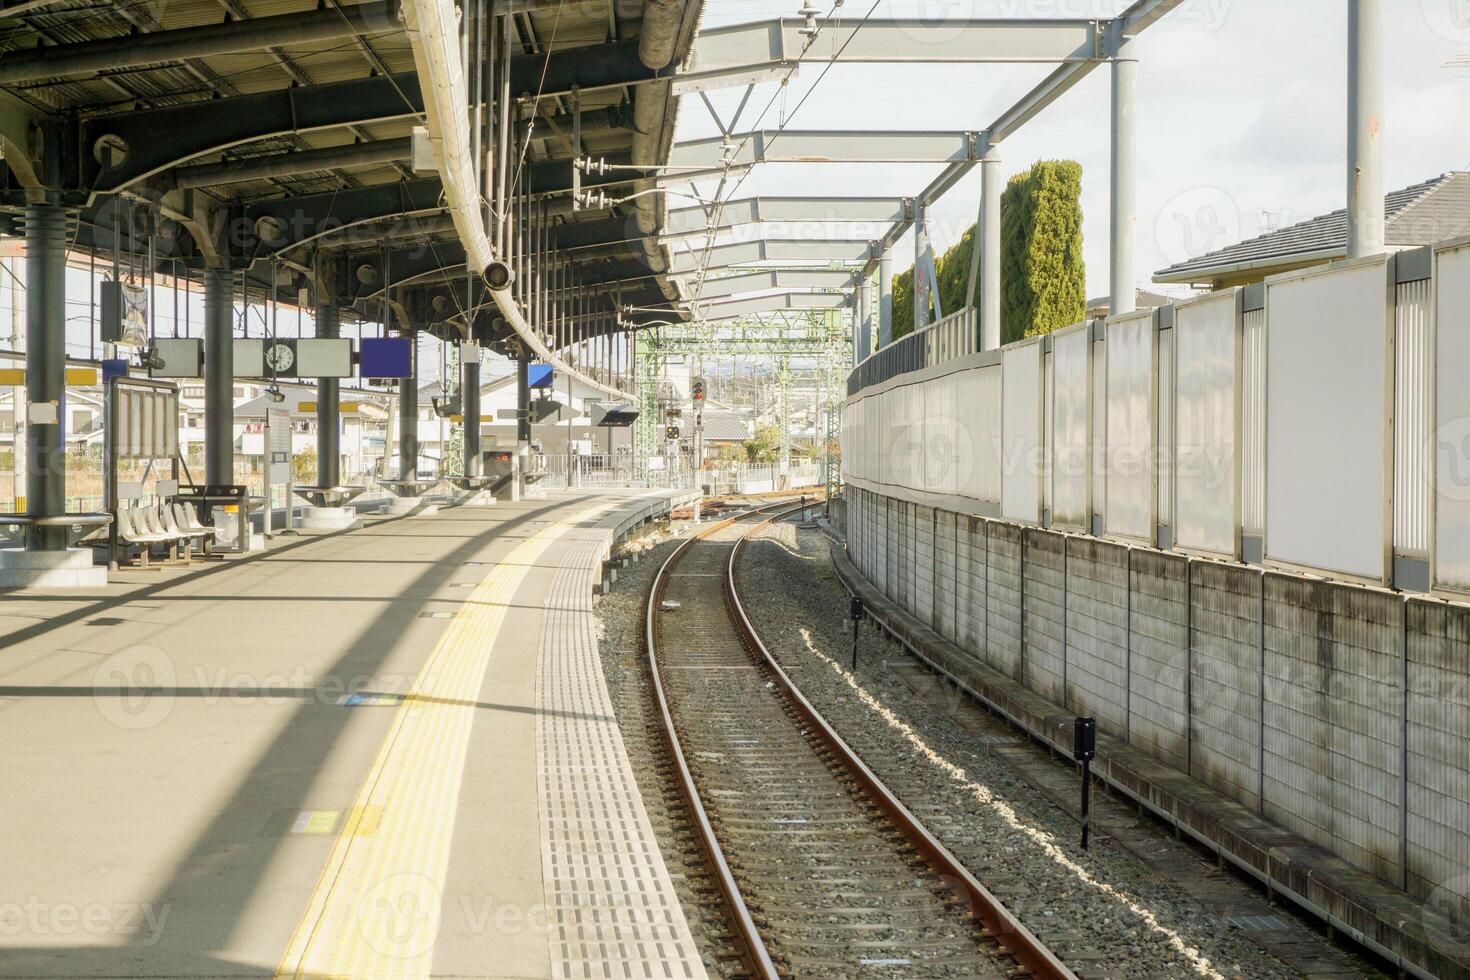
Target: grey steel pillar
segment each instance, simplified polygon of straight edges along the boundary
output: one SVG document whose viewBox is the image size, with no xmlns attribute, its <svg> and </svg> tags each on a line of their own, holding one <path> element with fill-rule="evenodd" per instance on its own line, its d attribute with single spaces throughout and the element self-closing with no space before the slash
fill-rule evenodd
<svg viewBox="0 0 1470 980">
<path fill-rule="evenodd" d="M 29 414 L 25 428 L 27 513 L 33 517 L 58 517 L 66 514 L 64 425 L 65 353 L 65 277 L 66 211 L 55 203 L 27 204 L 25 213 L 26 267 L 26 399 L 29 406 L 42 406 Z M 26 550 L 63 550 L 66 546 L 64 527 L 28 527 L 26 538 Z"/>
<path fill-rule="evenodd" d="M 913 330 L 917 332 L 929 324 L 930 298 L 937 285 L 932 280 L 934 269 L 932 247 L 927 226 L 927 204 L 922 200 L 916 200 L 915 205 L 914 231 L 915 235 L 915 259 L 913 269 L 913 297 L 914 311 Z"/>
<path fill-rule="evenodd" d="M 462 468 L 464 476 L 479 476 L 483 472 L 481 446 L 480 363 L 480 347 L 473 341 L 467 341 L 461 344 L 461 359 L 462 377 L 461 388 L 463 428 L 462 451 Z"/>
<path fill-rule="evenodd" d="M 1349 0 L 1348 54 L 1347 225 L 1347 257 L 1354 258 L 1376 254 L 1383 250 L 1385 242 L 1385 197 L 1381 162 L 1382 150 L 1381 144 L 1384 103 L 1383 62 L 1383 37 L 1384 21 L 1383 0 Z"/>
<path fill-rule="evenodd" d="M 523 350 L 517 358 L 517 435 L 518 449 L 523 455 L 528 452 L 532 436 L 529 405 L 530 397 L 528 370 L 531 356 Z"/>
<path fill-rule="evenodd" d="M 340 482 L 340 382 L 338 378 L 318 378 L 317 421 L 317 484 L 324 488 L 336 487 Z M 340 309 L 330 302 L 319 300 L 315 314 L 317 338 L 334 339 L 340 335 Z"/>
<path fill-rule="evenodd" d="M 1110 310 L 1114 315 L 1133 311 L 1136 307 L 1135 262 L 1136 209 L 1136 111 L 1137 61 L 1133 51 L 1134 40 L 1119 36 L 1112 68 L 1112 102 Z"/>
<path fill-rule="evenodd" d="M 233 396 L 232 275 L 228 269 L 210 268 L 204 272 L 205 333 L 204 340 L 205 368 L 205 483 L 213 485 L 234 484 L 233 458 L 234 454 Z"/>
<path fill-rule="evenodd" d="M 880 255 L 878 266 L 879 322 L 879 338 L 878 345 L 880 349 L 891 344 L 893 340 L 892 304 L 892 258 L 890 250 L 885 248 Z"/>
<path fill-rule="evenodd" d="M 856 285 L 856 302 L 854 311 L 853 334 L 853 366 L 861 364 L 871 350 L 871 297 L 869 291 L 869 281 L 867 277 L 860 275 Z"/>
<path fill-rule="evenodd" d="M 1002 300 L 1001 273 L 1001 222 L 1002 178 L 999 157 L 991 147 L 982 159 L 982 204 L 976 244 L 980 258 L 979 296 L 980 348 L 984 350 L 998 349 L 1001 345 L 1002 331 L 1001 322 Z"/>
<path fill-rule="evenodd" d="M 417 431 L 418 419 L 417 334 L 412 331 L 405 331 L 411 343 L 411 360 L 409 376 L 399 380 L 398 414 L 399 426 L 399 480 L 412 480 L 417 478 L 417 464 L 418 450 Z M 404 488 L 403 495 L 412 495 L 408 488 Z"/>
</svg>

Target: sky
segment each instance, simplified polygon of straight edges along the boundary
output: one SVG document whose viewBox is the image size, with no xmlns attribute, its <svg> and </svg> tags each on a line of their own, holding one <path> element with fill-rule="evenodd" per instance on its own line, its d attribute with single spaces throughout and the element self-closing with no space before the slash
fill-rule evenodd
<svg viewBox="0 0 1470 980">
<path fill-rule="evenodd" d="M 1164 266 L 1343 206 L 1346 193 L 1346 0 L 1189 0 L 1139 38 L 1137 278 L 1141 288 Z M 753 119 L 770 103 L 760 128 L 814 129 L 981 130 L 1047 74 L 1043 65 L 834 65 L 823 78 L 820 64 L 804 66 L 782 94 L 774 82 L 756 87 L 739 129 L 754 128 Z M 1385 188 L 1395 190 L 1450 170 L 1470 169 L 1470 69 L 1445 66 L 1452 59 L 1470 60 L 1470 0 L 1386 0 Z M 1073 159 L 1083 166 L 1084 249 L 1090 297 L 1108 293 L 1110 70 L 1104 65 L 1000 147 L 1005 178 L 1042 159 Z M 929 165 L 766 164 L 747 177 L 737 196 L 819 194 L 909 196 L 919 192 L 941 168 Z M 1111 17 L 1127 6 L 1127 0 L 877 0 L 873 17 Z M 931 231 L 938 251 L 949 246 L 974 222 L 980 191 L 978 166 L 931 209 Z M 707 0 L 705 27 L 796 14 L 797 0 Z M 696 96 L 682 101 L 676 140 L 717 136 L 719 131 Z M 728 121 L 742 93 L 737 89 L 710 93 L 716 108 Z M 840 12 L 846 23 L 862 19 L 874 0 L 847 0 Z M 895 272 L 913 264 L 911 234 L 895 251 Z M 832 0 L 815 0 L 826 12 Z"/>
</svg>

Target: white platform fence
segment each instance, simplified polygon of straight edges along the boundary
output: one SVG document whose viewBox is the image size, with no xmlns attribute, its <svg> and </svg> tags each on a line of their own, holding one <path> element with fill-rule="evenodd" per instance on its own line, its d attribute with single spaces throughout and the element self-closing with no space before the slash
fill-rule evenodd
<svg viewBox="0 0 1470 980">
<path fill-rule="evenodd" d="M 867 362 L 854 370 L 843 415 L 844 482 L 887 495 L 915 490 L 962 512 L 1137 544 L 1413 591 L 1470 595 L 1470 384 L 1470 239 L 1428 248 L 1326 266 L 1013 343 L 999 351 L 929 351 L 917 368 L 877 371 Z"/>
</svg>

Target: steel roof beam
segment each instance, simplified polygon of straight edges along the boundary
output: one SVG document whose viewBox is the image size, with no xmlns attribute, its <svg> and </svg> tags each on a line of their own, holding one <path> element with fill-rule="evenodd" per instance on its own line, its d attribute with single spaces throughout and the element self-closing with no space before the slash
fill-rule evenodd
<svg viewBox="0 0 1470 980">
<path fill-rule="evenodd" d="M 706 271 L 770 261 L 790 262 L 799 261 L 852 263 L 866 261 L 873 255 L 872 242 L 853 240 L 802 240 L 798 241 L 758 240 L 716 246 L 706 250 L 676 253 L 672 256 L 670 270 L 674 274 L 694 273 L 703 267 Z"/>
<path fill-rule="evenodd" d="M 223 161 L 219 163 L 180 168 L 173 173 L 174 186 L 185 189 L 276 178 L 345 168 L 397 163 L 410 160 L 412 140 L 404 139 L 369 141 L 311 150 L 304 150 Z M 619 106 L 586 114 L 582 119 L 583 135 L 632 125 L 629 116 Z"/>
<path fill-rule="evenodd" d="M 273 252 L 283 252 L 310 242 L 342 235 L 345 229 L 386 220 L 405 219 L 403 229 L 391 229 L 387 234 L 415 234 L 421 226 L 415 217 L 443 211 L 442 184 L 438 176 L 419 179 L 282 198 L 251 204 L 244 209 L 244 217 L 253 225 L 259 227 L 264 219 L 279 232 L 265 241 Z M 552 161 L 529 167 L 533 192 L 551 193 L 571 189 L 571 161 Z"/>
<path fill-rule="evenodd" d="M 1027 19 L 981 19 L 964 21 L 908 19 L 825 22 L 813 42 L 804 35 L 805 19 L 785 18 L 706 29 L 696 38 L 689 68 L 692 74 L 714 74 L 796 62 L 904 63 L 1065 62 L 1094 60 L 1102 57 L 1103 44 L 1099 22 L 1091 20 Z"/>
<path fill-rule="evenodd" d="M 766 290 L 820 289 L 839 289 L 852 287 L 856 274 L 851 270 L 810 269 L 804 270 L 787 269 L 746 273 L 718 279 L 705 279 L 698 294 L 701 301 L 733 296 L 742 293 Z"/>
<path fill-rule="evenodd" d="M 918 195 L 918 199 L 932 202 L 949 190 L 974 167 L 990 148 L 999 144 L 1076 85 L 1098 66 L 1098 60 L 1063 64 L 983 130 L 977 146 L 978 156 L 951 164 Z M 1101 27 L 1108 42 L 1107 57 L 1110 57 L 1119 37 L 1134 37 L 1182 4 L 1185 0 L 1137 0 L 1111 21 L 1102 22 Z M 897 223 L 883 238 L 878 253 L 890 249 L 912 226 L 912 218 Z M 876 267 L 876 253 L 864 271 L 871 273 Z"/>
<path fill-rule="evenodd" d="M 388 164 L 409 159 L 412 140 L 405 139 L 383 140 L 310 150 L 224 161 L 220 163 L 180 168 L 173 173 L 173 186 L 183 189 L 262 180 L 344 168 Z"/>
<path fill-rule="evenodd" d="M 821 310 L 840 309 L 850 305 L 850 297 L 842 293 L 798 292 L 789 292 L 751 298 L 693 304 L 688 309 L 696 320 L 711 321 L 736 318 L 752 314 L 792 310 Z"/>
<path fill-rule="evenodd" d="M 416 73 L 409 73 L 290 88 L 88 119 L 82 127 L 83 172 L 80 187 L 114 191 L 188 160 L 258 140 L 295 133 L 421 117 L 425 109 Z M 636 40 L 590 48 L 568 49 L 546 56 L 519 56 L 512 63 L 512 91 L 540 91 L 543 99 L 568 94 L 574 86 L 584 93 L 598 88 L 635 84 L 661 76 L 638 61 Z M 105 169 L 95 159 L 94 148 L 108 140 L 120 140 L 126 148 L 119 161 Z M 631 174 L 615 182 L 634 179 Z"/>
<path fill-rule="evenodd" d="M 24 52 L 9 52 L 0 63 L 0 85 L 15 85 L 52 78 L 66 77 L 280 47 L 326 41 L 402 29 L 390 16 L 386 3 L 345 5 L 340 11 L 329 9 L 160 31 L 145 34 L 35 48 Z"/>
<path fill-rule="evenodd" d="M 760 130 L 675 144 L 671 150 L 664 182 L 690 179 L 694 174 L 676 172 L 677 168 L 692 168 L 719 172 L 726 167 L 745 167 L 760 163 L 800 163 L 823 162 L 864 163 L 946 163 L 976 159 L 977 133 L 961 131 L 766 130 Z"/>
<path fill-rule="evenodd" d="M 664 227 L 665 236 L 680 237 L 707 232 L 710 228 L 725 229 L 745 224 L 771 222 L 889 223 L 902 220 L 906 215 L 906 201 L 900 198 L 862 197 L 756 197 L 724 201 L 719 205 L 718 214 L 712 215 L 703 207 L 670 209 Z"/>
</svg>

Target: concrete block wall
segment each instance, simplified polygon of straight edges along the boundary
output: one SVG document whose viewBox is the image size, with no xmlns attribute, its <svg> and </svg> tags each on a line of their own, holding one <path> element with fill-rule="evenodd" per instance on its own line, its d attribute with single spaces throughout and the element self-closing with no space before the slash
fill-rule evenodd
<svg viewBox="0 0 1470 980">
<path fill-rule="evenodd" d="M 888 586 L 870 571 L 872 585 L 975 658 L 1073 713 L 1094 715 L 1101 729 L 1394 885 L 1435 903 L 1470 903 L 1470 608 L 1378 590 L 1012 524 L 850 489 L 849 550 L 859 568 L 888 570 Z"/>
<path fill-rule="evenodd" d="M 936 585 L 938 557 L 935 544 L 935 532 L 936 512 L 934 508 L 914 505 L 911 510 L 911 522 L 914 544 L 914 598 L 912 608 L 926 624 L 935 625 L 937 608 Z"/>
<path fill-rule="evenodd" d="M 1470 608 L 1413 598 L 1407 605 L 1408 717 L 1414 721 L 1408 732 L 1407 827 L 1407 887 L 1410 892 L 1450 903 L 1455 898 L 1470 900 L 1470 877 L 1446 884 L 1446 869 L 1470 869 L 1470 760 Z M 1465 921 L 1463 906 L 1459 907 L 1461 921 Z"/>
<path fill-rule="evenodd" d="M 1191 717 L 1194 721 L 1192 749 L 1194 774 L 1205 783 L 1259 811 L 1260 805 L 1260 749 L 1262 713 L 1260 623 L 1262 576 L 1259 570 L 1202 561 L 1191 566 Z"/>
<path fill-rule="evenodd" d="M 1189 768 L 1189 731 L 1187 707 L 1189 660 L 1186 561 L 1175 556 L 1132 549 L 1130 561 L 1130 608 L 1128 640 L 1132 666 L 1130 673 L 1130 724 L 1125 736 L 1161 760 L 1188 772 Z"/>
<path fill-rule="evenodd" d="M 1065 595 L 1064 582 L 1064 538 L 1058 534 L 1026 528 L 1022 531 L 1023 547 L 1024 588 L 1022 601 L 1025 669 L 1023 679 L 1029 688 L 1066 706 L 1064 640 Z"/>
<path fill-rule="evenodd" d="M 931 625 L 945 636 L 957 636 L 957 613 L 959 605 L 957 598 L 957 533 L 958 515 L 948 511 L 934 510 L 933 545 L 935 558 L 933 563 L 934 619 Z"/>
<path fill-rule="evenodd" d="M 986 615 L 986 645 L 976 652 L 978 657 L 992 667 L 1019 681 L 1024 680 L 1024 662 L 1021 626 L 1022 583 L 1020 567 L 1022 531 L 1018 526 L 987 521 L 984 535 L 987 564 Z"/>
<path fill-rule="evenodd" d="M 985 559 L 986 544 L 985 539 L 986 522 L 973 516 L 966 515 L 959 518 L 956 525 L 956 575 L 958 603 L 954 636 L 963 648 L 977 651 L 985 649 L 987 610 L 987 579 Z"/>
<path fill-rule="evenodd" d="M 1127 548 L 1115 544 L 1083 538 L 1064 538 L 1066 565 L 1065 628 L 1067 702 L 1074 710 L 1093 715 L 1106 730 L 1122 733 L 1127 729 L 1129 670 L 1127 637 L 1128 623 L 1128 595 Z"/>
</svg>

